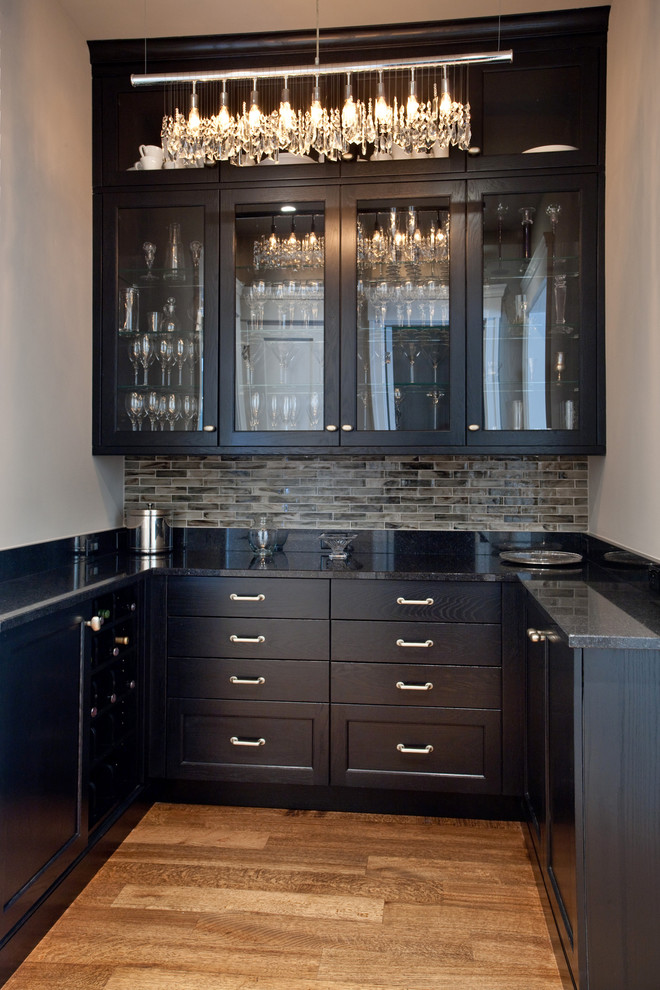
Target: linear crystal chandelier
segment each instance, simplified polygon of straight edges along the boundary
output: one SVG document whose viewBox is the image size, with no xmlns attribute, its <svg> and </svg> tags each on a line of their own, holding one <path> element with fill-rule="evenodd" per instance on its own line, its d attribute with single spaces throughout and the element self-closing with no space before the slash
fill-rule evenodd
<svg viewBox="0 0 660 990">
<path fill-rule="evenodd" d="M 451 94 L 449 73 L 470 64 L 512 61 L 511 50 L 424 58 L 320 65 L 318 27 L 314 65 L 267 69 L 132 74 L 133 87 L 174 84 L 190 86 L 188 113 L 175 106 L 162 119 L 162 143 L 166 159 L 181 165 L 201 166 L 224 160 L 239 165 L 259 163 L 263 158 L 278 162 L 280 153 L 333 161 L 359 153 L 390 157 L 398 149 L 409 156 L 454 146 L 467 150 L 471 139 L 469 102 L 456 99 Z M 222 83 L 215 107 L 203 116 L 200 112 L 198 87 Z M 270 86 L 270 107 L 260 95 L 260 86 Z M 298 101 L 293 101 L 289 81 L 298 83 Z M 281 80 L 278 99 L 272 99 L 273 81 Z M 394 82 L 405 74 L 405 93 Z M 336 99 L 340 79 L 343 84 L 343 99 Z M 249 98 L 245 98 L 247 82 L 251 83 Z M 321 79 L 329 93 L 322 93 Z"/>
</svg>

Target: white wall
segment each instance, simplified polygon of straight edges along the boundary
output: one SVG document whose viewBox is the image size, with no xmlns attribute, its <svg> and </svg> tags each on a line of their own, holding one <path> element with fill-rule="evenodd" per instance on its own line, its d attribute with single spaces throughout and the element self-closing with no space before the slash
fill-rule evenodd
<svg viewBox="0 0 660 990">
<path fill-rule="evenodd" d="M 91 458 L 92 227 L 91 164 L 91 76 L 86 44 L 56 0 L 0 0 L 0 549 L 110 528 L 120 523 L 123 494 L 123 459 Z"/>
<path fill-rule="evenodd" d="M 608 48 L 608 80 L 606 190 L 607 456 L 592 459 L 590 466 L 590 532 L 660 561 L 660 242 L 660 3 L 656 0 L 612 0 Z"/>
</svg>

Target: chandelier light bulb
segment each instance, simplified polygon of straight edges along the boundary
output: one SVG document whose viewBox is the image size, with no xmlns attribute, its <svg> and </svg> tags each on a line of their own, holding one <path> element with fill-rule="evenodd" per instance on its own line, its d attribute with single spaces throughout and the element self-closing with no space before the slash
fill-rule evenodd
<svg viewBox="0 0 660 990">
<path fill-rule="evenodd" d="M 379 69 L 379 81 L 377 87 L 377 91 L 374 111 L 376 121 L 382 125 L 386 125 L 391 117 L 391 111 L 386 100 L 383 79 L 383 72 Z"/>
<path fill-rule="evenodd" d="M 226 90 L 226 82 L 223 80 L 223 89 L 220 95 L 220 106 L 218 114 L 218 120 L 219 126 L 222 132 L 226 131 L 230 123 L 230 115 L 228 105 L 228 94 Z"/>
<path fill-rule="evenodd" d="M 278 242 L 275 225 L 275 221 L 273 216 L 271 226 L 271 231 L 269 239 L 269 244 L 272 249 L 276 248 Z"/>
<path fill-rule="evenodd" d="M 314 126 L 317 128 L 323 117 L 323 109 L 320 97 L 320 88 L 318 82 L 318 75 L 315 79 L 315 84 L 312 90 L 312 95 L 310 109 L 310 119 Z"/>
<path fill-rule="evenodd" d="M 297 245 L 297 240 L 295 230 L 295 216 L 292 216 L 291 232 L 288 241 L 289 246 L 293 248 Z"/>
<path fill-rule="evenodd" d="M 290 100 L 290 92 L 288 88 L 288 80 L 286 76 L 284 79 L 284 86 L 281 92 L 281 97 L 279 109 L 279 113 L 280 123 L 283 128 L 288 131 L 292 130 L 295 124 L 296 116 L 291 107 Z"/>
<path fill-rule="evenodd" d="M 196 81 L 193 81 L 193 85 L 190 103 L 190 107 L 188 120 L 188 124 L 191 130 L 196 131 L 200 125 L 200 118 L 198 100 L 198 96 L 196 92 Z"/>
<path fill-rule="evenodd" d="M 347 81 L 345 89 L 345 100 L 342 112 L 342 126 L 349 130 L 355 126 L 357 119 L 357 110 L 353 98 L 350 77 L 350 73 L 347 73 Z"/>
<path fill-rule="evenodd" d="M 312 249 L 316 247 L 318 243 L 317 236 L 315 230 L 315 219 L 312 214 L 311 228 L 309 236 L 309 244 Z"/>
<path fill-rule="evenodd" d="M 442 114 L 446 116 L 450 114 L 452 105 L 452 99 L 450 94 L 446 67 L 443 67 L 442 84 L 441 82 L 442 93 L 439 110 Z"/>
<path fill-rule="evenodd" d="M 409 93 L 407 103 L 407 117 L 410 121 L 416 114 L 419 107 L 417 96 L 416 85 L 414 73 L 414 69 L 411 69 L 411 79 L 409 87 Z"/>
<path fill-rule="evenodd" d="M 259 107 L 259 95 L 257 89 L 257 81 L 255 77 L 253 81 L 253 89 L 250 96 L 250 109 L 248 115 L 248 122 L 251 129 L 255 131 L 260 127 L 261 121 L 261 111 Z"/>
</svg>

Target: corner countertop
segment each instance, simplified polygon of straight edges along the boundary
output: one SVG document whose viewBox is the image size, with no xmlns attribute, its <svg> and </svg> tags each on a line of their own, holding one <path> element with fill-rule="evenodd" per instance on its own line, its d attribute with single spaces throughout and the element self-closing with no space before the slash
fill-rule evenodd
<svg viewBox="0 0 660 990">
<path fill-rule="evenodd" d="M 265 562 L 253 557 L 246 544 L 244 531 L 185 531 L 178 538 L 172 554 L 143 557 L 120 551 L 84 557 L 75 555 L 66 546 L 26 559 L 24 568 L 18 551 L 6 551 L 0 556 L 13 555 L 0 570 L 0 633 L 66 607 L 81 608 L 95 595 L 131 582 L 140 575 L 191 576 L 274 576 L 340 580 L 386 579 L 440 581 L 491 581 L 521 583 L 568 639 L 568 644 L 575 648 L 660 649 L 660 595 L 648 590 L 648 561 L 640 557 L 638 566 L 617 569 L 603 566 L 603 554 L 610 545 L 581 534 L 517 534 L 471 533 L 358 533 L 353 553 L 347 561 L 332 561 L 320 551 L 319 533 L 291 533 L 284 551 Z M 501 562 L 498 551 L 516 545 L 584 551 L 585 563 L 567 568 L 523 569 Z M 35 561 L 44 559 L 50 565 L 40 571 Z"/>
</svg>

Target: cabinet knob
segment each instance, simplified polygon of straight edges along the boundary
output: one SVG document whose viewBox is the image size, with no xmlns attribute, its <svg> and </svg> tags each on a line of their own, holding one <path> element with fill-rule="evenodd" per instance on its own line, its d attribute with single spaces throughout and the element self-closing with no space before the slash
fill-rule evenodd
<svg viewBox="0 0 660 990">
<path fill-rule="evenodd" d="M 544 642 L 546 639 L 546 633 L 532 628 L 528 628 L 527 631 L 527 635 L 530 640 L 535 643 Z"/>
<path fill-rule="evenodd" d="M 478 424 L 469 424 L 468 429 L 470 431 L 475 432 L 480 430 L 480 425 Z"/>
<path fill-rule="evenodd" d="M 337 431 L 337 426 L 335 425 L 329 424 L 325 426 L 326 431 L 333 432 Z"/>
<path fill-rule="evenodd" d="M 216 426 L 212 425 L 204 425 L 203 427 L 203 431 L 211 433 L 216 431 Z"/>
<path fill-rule="evenodd" d="M 115 639 L 115 644 L 119 646 L 129 646 L 129 636 L 116 636 Z"/>
<path fill-rule="evenodd" d="M 343 424 L 341 428 L 343 432 L 350 432 L 353 430 L 353 426 L 349 424 Z"/>
<path fill-rule="evenodd" d="M 91 629 L 92 631 L 96 632 L 100 631 L 104 621 L 102 617 L 98 616 L 94 616 L 89 620 L 84 622 L 84 626 Z"/>
</svg>

